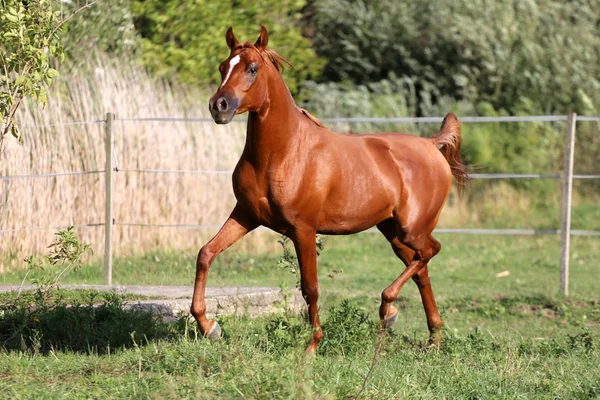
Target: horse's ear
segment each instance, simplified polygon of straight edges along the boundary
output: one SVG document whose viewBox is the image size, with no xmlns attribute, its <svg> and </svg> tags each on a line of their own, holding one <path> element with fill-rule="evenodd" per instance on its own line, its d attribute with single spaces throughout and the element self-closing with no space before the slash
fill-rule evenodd
<svg viewBox="0 0 600 400">
<path fill-rule="evenodd" d="M 267 46 L 268 42 L 268 34 L 267 29 L 263 26 L 261 26 L 261 33 L 255 44 L 256 47 L 261 50 L 265 50 Z"/>
<path fill-rule="evenodd" d="M 229 27 L 226 33 L 226 41 L 228 46 L 230 50 L 233 50 L 239 43 L 233 32 L 233 31 L 232 27 Z"/>
</svg>

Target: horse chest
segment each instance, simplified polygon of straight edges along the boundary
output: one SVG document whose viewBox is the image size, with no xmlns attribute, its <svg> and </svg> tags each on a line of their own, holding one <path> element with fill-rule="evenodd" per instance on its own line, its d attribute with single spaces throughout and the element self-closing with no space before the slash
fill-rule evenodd
<svg viewBox="0 0 600 400">
<path fill-rule="evenodd" d="M 285 225 L 280 206 L 283 201 L 287 198 L 285 185 L 279 179 L 270 179 L 266 176 L 262 174 L 258 174 L 253 168 L 243 167 L 235 171 L 233 179 L 234 191 L 237 201 L 263 225 L 272 227 Z"/>
</svg>

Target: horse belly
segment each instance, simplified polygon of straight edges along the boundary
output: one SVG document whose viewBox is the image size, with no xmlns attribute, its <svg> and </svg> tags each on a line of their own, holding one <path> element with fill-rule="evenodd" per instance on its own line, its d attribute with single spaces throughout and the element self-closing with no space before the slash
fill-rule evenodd
<svg viewBox="0 0 600 400">
<path fill-rule="evenodd" d="M 380 177 L 370 179 L 359 179 L 363 183 L 349 185 L 342 190 L 331 193 L 322 211 L 318 231 L 325 234 L 350 234 L 360 232 L 370 228 L 384 220 L 392 217 L 394 209 L 399 199 L 399 194 L 389 186 L 384 185 Z"/>
</svg>

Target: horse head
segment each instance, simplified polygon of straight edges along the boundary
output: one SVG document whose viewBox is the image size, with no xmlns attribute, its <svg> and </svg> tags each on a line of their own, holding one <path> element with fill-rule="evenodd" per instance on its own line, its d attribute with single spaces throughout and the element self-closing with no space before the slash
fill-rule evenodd
<svg viewBox="0 0 600 400">
<path fill-rule="evenodd" d="M 243 113 L 248 111 L 253 112 L 259 111 L 268 97 L 268 82 L 271 74 L 278 73 L 289 63 L 272 50 L 267 49 L 269 34 L 263 25 L 260 35 L 254 44 L 247 42 L 241 44 L 235 36 L 231 26 L 226 33 L 226 43 L 230 50 L 228 58 L 221 63 L 219 67 L 222 81 L 218 89 L 209 101 L 209 111 L 217 124 L 226 124 L 230 122 L 234 115 Z"/>
</svg>

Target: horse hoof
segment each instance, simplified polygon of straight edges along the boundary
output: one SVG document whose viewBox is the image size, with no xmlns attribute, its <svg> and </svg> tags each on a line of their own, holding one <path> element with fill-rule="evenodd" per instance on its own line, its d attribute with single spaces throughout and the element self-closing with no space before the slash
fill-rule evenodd
<svg viewBox="0 0 600 400">
<path fill-rule="evenodd" d="M 383 322 L 383 328 L 385 329 L 389 328 L 397 321 L 398 317 L 398 313 L 397 309 L 393 306 L 390 306 L 390 309 L 391 315 L 386 317 L 382 322 Z"/>
<path fill-rule="evenodd" d="M 315 345 L 311 343 L 311 344 L 308 345 L 305 350 L 305 355 L 310 358 L 315 357 L 316 355 L 316 345 Z"/>
<path fill-rule="evenodd" d="M 213 326 L 205 335 L 205 337 L 213 341 L 219 340 L 221 336 L 221 329 L 219 325 L 215 320 Z"/>
</svg>

